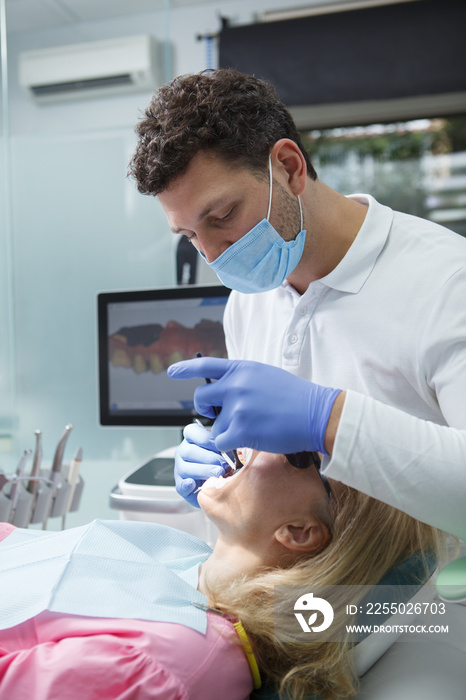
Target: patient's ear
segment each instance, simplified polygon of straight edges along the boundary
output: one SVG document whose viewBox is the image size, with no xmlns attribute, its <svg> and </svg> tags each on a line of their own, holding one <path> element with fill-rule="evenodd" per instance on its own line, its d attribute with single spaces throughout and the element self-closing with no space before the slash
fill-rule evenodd
<svg viewBox="0 0 466 700">
<path fill-rule="evenodd" d="M 328 528 L 319 518 L 315 517 L 302 522 L 287 523 L 279 527 L 275 533 L 275 539 L 289 550 L 297 553 L 316 552 L 323 548 L 328 542 L 330 537 L 330 533 Z"/>
</svg>

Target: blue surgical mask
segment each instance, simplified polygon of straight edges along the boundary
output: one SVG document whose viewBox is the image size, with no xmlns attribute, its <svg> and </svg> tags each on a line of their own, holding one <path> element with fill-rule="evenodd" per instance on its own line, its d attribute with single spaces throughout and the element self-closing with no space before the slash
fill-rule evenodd
<svg viewBox="0 0 466 700">
<path fill-rule="evenodd" d="M 298 195 L 301 221 L 300 231 L 295 239 L 291 241 L 285 241 L 269 222 L 272 198 L 272 171 L 271 160 L 269 156 L 270 185 L 267 218 L 262 220 L 241 238 L 229 247 L 209 265 L 215 272 L 220 280 L 225 286 L 243 293 L 253 293 L 269 291 L 280 286 L 297 266 L 301 259 L 304 247 L 306 232 L 303 228 L 303 216 L 301 202 Z"/>
</svg>

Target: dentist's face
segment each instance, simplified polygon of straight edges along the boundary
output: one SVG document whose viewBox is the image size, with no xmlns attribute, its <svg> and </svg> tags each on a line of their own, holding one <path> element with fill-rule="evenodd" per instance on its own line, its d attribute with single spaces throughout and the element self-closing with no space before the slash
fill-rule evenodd
<svg viewBox="0 0 466 700">
<path fill-rule="evenodd" d="M 234 167 L 213 154 L 200 152 L 192 160 L 186 172 L 175 180 L 170 187 L 157 195 L 173 232 L 184 235 L 205 255 L 207 262 L 211 263 L 231 245 L 242 237 L 267 215 L 269 192 L 269 181 L 266 169 L 262 179 L 244 167 Z M 274 182 L 270 222 L 285 240 L 293 240 L 299 228 L 300 220 L 295 196 L 288 190 L 285 172 L 274 172 Z"/>
<path fill-rule="evenodd" d="M 320 515 L 328 510 L 328 496 L 315 468 L 298 469 L 290 465 L 285 456 L 261 452 L 253 452 L 250 461 L 235 476 L 224 478 L 211 477 L 205 484 L 198 496 L 199 504 L 206 514 L 217 526 L 220 532 L 233 542 L 237 540 L 246 545 L 258 541 L 263 535 L 267 537 L 284 523 L 299 519 L 301 515 L 313 512 Z"/>
</svg>

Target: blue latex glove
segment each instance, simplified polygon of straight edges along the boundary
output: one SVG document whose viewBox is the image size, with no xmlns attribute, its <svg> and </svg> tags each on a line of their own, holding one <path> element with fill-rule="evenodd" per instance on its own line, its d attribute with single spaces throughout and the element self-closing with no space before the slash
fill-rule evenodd
<svg viewBox="0 0 466 700">
<path fill-rule="evenodd" d="M 200 414 L 215 418 L 214 406 L 221 406 L 221 411 L 212 428 L 216 448 L 223 452 L 239 447 L 248 447 L 275 453 L 291 453 L 301 451 L 316 451 L 327 454 L 324 445 L 325 432 L 332 407 L 339 391 L 318 385 L 293 375 L 281 369 L 257 362 L 228 360 L 216 358 L 202 358 L 176 363 L 168 368 L 169 376 L 176 379 L 203 377 L 219 380 L 196 388 L 194 396 L 195 408 Z"/>
<path fill-rule="evenodd" d="M 175 455 L 175 467 L 174 471 L 176 491 L 192 505 L 198 507 L 197 494 L 192 494 L 209 476 L 223 476 L 228 465 L 217 450 L 211 432 L 198 424 L 189 424 L 183 431 L 184 439 L 177 449 Z"/>
</svg>

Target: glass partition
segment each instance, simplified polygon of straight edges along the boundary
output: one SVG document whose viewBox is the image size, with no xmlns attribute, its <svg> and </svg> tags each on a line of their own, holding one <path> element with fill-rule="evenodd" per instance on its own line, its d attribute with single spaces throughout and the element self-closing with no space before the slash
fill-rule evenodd
<svg viewBox="0 0 466 700">
<path fill-rule="evenodd" d="M 6 15 L 5 0 L 0 0 L 0 89 L 1 99 L 0 122 L 0 458 L 11 454 L 14 448 L 13 444 L 15 423 L 15 371 L 13 359 L 14 353 L 14 334 L 12 288 L 12 251 L 11 202 L 9 120 L 8 70 Z"/>
<path fill-rule="evenodd" d="M 7 34 L 8 8 L 1 0 L 1 68 L 0 181 L 0 470 L 7 471 L 14 469 L 24 449 L 34 447 L 34 430 L 43 431 L 44 463 L 50 462 L 65 424 L 74 424 L 65 458 L 71 457 L 78 445 L 83 447 L 86 465 L 93 464 L 96 485 L 108 464 L 108 478 L 113 481 L 100 490 L 99 501 L 107 502 L 105 489 L 125 470 L 158 451 L 179 442 L 180 429 L 111 429 L 98 426 L 96 315 L 96 296 L 99 291 L 170 286 L 176 284 L 175 243 L 157 199 L 138 194 L 134 182 L 126 177 L 128 163 L 135 145 L 134 125 L 151 94 L 37 106 L 21 93 L 16 72 L 20 50 L 76 41 L 81 28 L 64 28 L 63 34 L 17 35 Z M 157 39 L 165 64 L 159 73 L 162 81 L 170 77 L 169 0 L 153 4 L 157 14 L 148 33 L 159 31 Z M 93 33 L 124 31 L 124 25 L 93 24 Z M 10 129 L 11 113 L 18 117 Z"/>
</svg>

